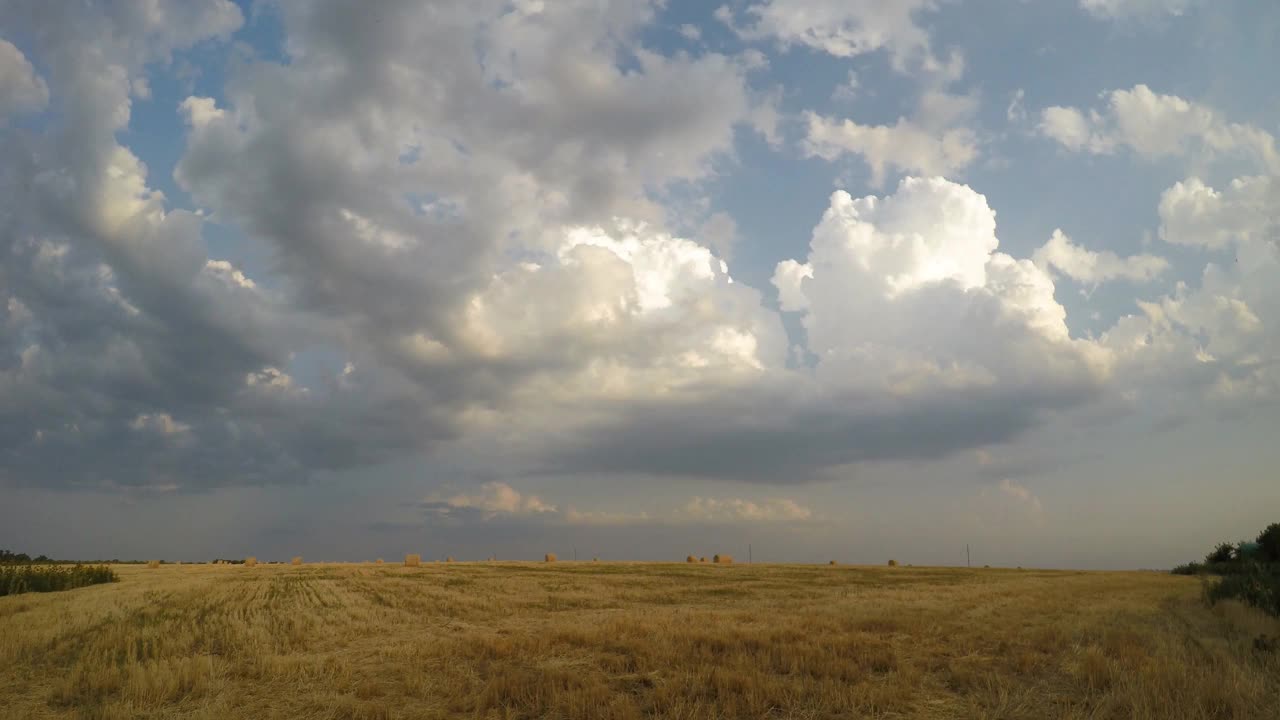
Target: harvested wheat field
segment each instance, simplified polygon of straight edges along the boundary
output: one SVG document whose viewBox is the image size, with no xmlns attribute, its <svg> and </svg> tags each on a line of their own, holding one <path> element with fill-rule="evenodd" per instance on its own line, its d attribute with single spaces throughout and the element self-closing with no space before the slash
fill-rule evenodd
<svg viewBox="0 0 1280 720">
<path fill-rule="evenodd" d="M 1255 637 L 1277 633 L 1276 622 L 1237 605 L 1203 606 L 1198 580 L 1161 574 L 761 565 L 559 563 L 394 565 L 122 566 L 119 582 L 63 592 L 0 597 L 0 713 L 6 718 L 850 718 L 1276 718 L 1280 702 L 1280 659 L 1254 647 Z"/>
</svg>

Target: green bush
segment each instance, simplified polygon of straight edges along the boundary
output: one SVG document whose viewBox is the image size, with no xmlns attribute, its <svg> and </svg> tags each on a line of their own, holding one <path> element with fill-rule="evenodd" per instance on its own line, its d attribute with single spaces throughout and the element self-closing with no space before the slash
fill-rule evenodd
<svg viewBox="0 0 1280 720">
<path fill-rule="evenodd" d="M 1231 562 L 1235 555 L 1235 547 L 1232 543 L 1220 543 L 1220 544 L 1206 556 L 1205 563 L 1211 565 L 1227 563 Z"/>
<path fill-rule="evenodd" d="M 1192 562 L 1174 567 L 1171 571 L 1172 574 L 1179 575 L 1197 575 L 1206 571 L 1205 567 L 1202 563 L 1196 562 Z"/>
<path fill-rule="evenodd" d="M 1264 530 L 1258 537 L 1256 541 L 1258 546 L 1262 561 L 1272 563 L 1280 563 L 1280 523 L 1273 523 Z"/>
<path fill-rule="evenodd" d="M 10 595 L 28 592 L 46 592 L 67 590 L 95 584 L 113 582 L 118 578 L 109 567 L 102 565 L 77 565 L 72 566 L 44 565 L 0 565 L 0 596 Z"/>
<path fill-rule="evenodd" d="M 1255 542 L 1242 542 L 1236 545 L 1221 542 L 1205 558 L 1204 563 L 1194 562 L 1177 566 L 1170 572 L 1180 575 L 1220 576 L 1218 581 L 1205 580 L 1205 600 L 1211 605 L 1226 599 L 1238 600 L 1280 618 L 1280 523 L 1273 523 L 1260 534 Z"/>
<path fill-rule="evenodd" d="M 1280 617 L 1280 570 L 1270 568 L 1259 563 L 1250 563 L 1240 572 L 1224 575 L 1221 579 L 1206 587 L 1206 599 L 1212 604 L 1225 599 L 1234 599 L 1258 608 L 1274 616 Z"/>
</svg>

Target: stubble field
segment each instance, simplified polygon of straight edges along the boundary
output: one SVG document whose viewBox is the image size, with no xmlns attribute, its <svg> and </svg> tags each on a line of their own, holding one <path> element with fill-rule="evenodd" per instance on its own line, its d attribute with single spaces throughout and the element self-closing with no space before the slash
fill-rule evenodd
<svg viewBox="0 0 1280 720">
<path fill-rule="evenodd" d="M 560 563 L 426 563 L 417 568 L 370 564 L 118 566 L 120 582 L 64 592 L 0 597 L 0 716 L 7 718 L 889 718 L 1156 718 L 1280 718 L 1280 656 L 1254 647 L 1255 637 L 1280 633 L 1277 622 L 1238 605 L 1203 606 L 1198 580 L 1159 574 L 778 565 Z"/>
</svg>

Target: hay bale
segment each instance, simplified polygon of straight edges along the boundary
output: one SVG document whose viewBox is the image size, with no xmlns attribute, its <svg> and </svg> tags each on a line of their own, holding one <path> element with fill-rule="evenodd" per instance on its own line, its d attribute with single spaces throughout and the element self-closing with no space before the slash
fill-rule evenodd
<svg viewBox="0 0 1280 720">
<path fill-rule="evenodd" d="M 704 556 L 703 556 L 699 558 L 699 562 L 701 563 L 705 563 L 707 562 L 707 558 Z"/>
<path fill-rule="evenodd" d="M 836 560 L 830 560 L 828 565 L 835 566 L 838 564 Z"/>
<path fill-rule="evenodd" d="M 718 564 L 733 564 L 733 558 L 729 555 L 717 554 L 713 556 L 713 563 Z"/>
<path fill-rule="evenodd" d="M 303 564 L 303 560 L 302 556 L 294 556 L 291 560 L 291 565 L 299 566 Z"/>
<path fill-rule="evenodd" d="M 445 560 L 446 563 L 452 563 L 455 561 L 453 557 L 454 556 L 447 556 Z"/>
<path fill-rule="evenodd" d="M 250 556 L 245 558 L 244 563 L 245 567 L 252 567 L 256 566 L 257 562 L 256 557 Z"/>
<path fill-rule="evenodd" d="M 155 569 L 160 567 L 161 561 L 157 560 L 151 560 L 146 563 L 148 568 Z"/>
<path fill-rule="evenodd" d="M 550 563 L 552 562 L 556 562 L 557 558 L 556 554 L 552 553 L 547 553 L 544 557 L 544 562 Z"/>
<path fill-rule="evenodd" d="M 421 558 L 420 554 L 406 554 L 404 561 L 404 565 L 407 567 L 418 567 L 421 562 Z"/>
<path fill-rule="evenodd" d="M 888 562 L 888 566 L 891 567 L 897 567 L 898 565 L 897 561 L 891 558 Z"/>
<path fill-rule="evenodd" d="M 692 555 L 688 555 L 686 559 L 687 564 L 688 563 L 694 563 L 698 562 L 697 558 L 696 557 Z"/>
<path fill-rule="evenodd" d="M 593 557 L 593 562 L 599 562 L 599 558 L 597 557 Z"/>
<path fill-rule="evenodd" d="M 384 560 L 382 558 L 378 558 L 375 560 L 375 564 L 380 565 L 384 564 Z"/>
</svg>

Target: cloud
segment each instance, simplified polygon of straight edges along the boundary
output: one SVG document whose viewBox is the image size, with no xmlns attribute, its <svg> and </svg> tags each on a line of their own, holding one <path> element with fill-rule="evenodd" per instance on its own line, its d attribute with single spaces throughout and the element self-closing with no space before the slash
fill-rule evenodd
<svg viewBox="0 0 1280 720">
<path fill-rule="evenodd" d="M 1211 249 L 1220 249 L 1236 243 L 1251 248 L 1267 242 L 1280 243 L 1280 178 L 1264 176 L 1234 178 L 1225 190 L 1219 192 L 1195 177 L 1177 183 L 1162 194 L 1158 210 L 1161 221 L 1160 238 L 1169 243 Z"/>
<path fill-rule="evenodd" d="M 1025 92 L 1024 88 L 1018 88 L 1012 95 L 1009 103 L 1006 109 L 1006 120 L 1012 124 L 1020 124 L 1025 122 L 1027 118 L 1027 111 L 1024 104 Z"/>
<path fill-rule="evenodd" d="M 558 425 L 563 431 L 532 434 L 534 467 L 546 472 L 616 472 L 717 477 L 777 483 L 802 482 L 859 461 L 935 457 L 1008 439 L 1039 422 L 1042 413 L 1086 402 L 1104 386 L 1110 361 L 1107 350 L 1090 341 L 1071 339 L 1049 275 L 1031 262 L 999 253 L 993 214 L 984 197 L 964 186 L 941 179 L 907 178 L 893 195 L 855 199 L 839 191 L 813 233 L 808 258 L 781 262 L 774 277 L 784 309 L 799 313 L 814 366 L 801 371 L 784 368 L 777 351 L 761 357 L 760 368 L 738 376 L 720 374 L 680 385 L 680 393 L 638 391 L 606 413 L 563 414 L 557 423 L 521 422 L 521 427 Z M 587 393 L 584 404 L 600 403 Z"/>
<path fill-rule="evenodd" d="M 1114 280 L 1126 280 L 1137 283 L 1150 282 L 1169 270 L 1169 262 L 1163 258 L 1147 254 L 1122 257 L 1110 251 L 1092 251 L 1078 245 L 1059 229 L 1055 229 L 1049 241 L 1034 253 L 1033 260 L 1037 265 L 1046 269 L 1052 269 L 1078 282 L 1095 285 Z"/>
<path fill-rule="evenodd" d="M 1036 512 L 1041 511 L 1042 507 L 1040 500 L 1027 488 L 1012 481 L 1006 478 L 1002 480 L 998 487 L 999 491 L 1005 495 L 1025 504 L 1031 509 Z"/>
<path fill-rule="evenodd" d="M 813 514 L 810 509 L 791 499 L 777 498 L 755 501 L 738 498 L 693 497 L 684 505 L 655 512 L 642 511 L 580 510 L 572 506 L 562 509 L 535 496 L 522 494 L 506 482 L 492 481 L 481 484 L 475 494 L 456 494 L 448 497 L 432 496 L 418 505 L 435 517 L 465 522 L 474 521 L 489 523 L 522 523 L 533 522 L 554 525 L 610 527 L 636 525 L 706 525 L 750 523 L 804 522 L 812 519 Z"/>
<path fill-rule="evenodd" d="M 0 123 L 9 116 L 24 112 L 39 111 L 47 105 L 49 97 L 48 89 L 43 79 L 35 71 L 32 65 L 18 48 L 7 41 L 0 39 Z"/>
<path fill-rule="evenodd" d="M 910 395 L 925 388 L 1001 386 L 1039 363 L 1034 357 L 1047 354 L 1062 359 L 1043 382 L 1092 376 L 1103 361 L 1088 344 L 1069 338 L 1063 308 L 1054 300 L 1052 279 L 1028 260 L 1018 260 L 998 251 L 994 215 L 983 197 L 966 186 L 940 179 L 906 178 L 892 196 L 855 198 L 838 191 L 813 235 L 807 264 L 813 271 L 799 286 L 780 287 L 780 293 L 802 308 L 810 351 L 819 356 L 817 374 L 835 384 L 859 386 L 866 383 Z"/>
<path fill-rule="evenodd" d="M 1273 361 L 1280 353 L 1272 330 L 1280 320 L 1280 298 L 1274 279 L 1280 271 L 1276 210 L 1280 205 L 1275 180 L 1280 164 L 1272 135 L 1254 126 L 1228 122 L 1211 108 L 1138 85 L 1132 91 L 1112 91 L 1107 108 L 1084 113 L 1070 108 L 1050 108 L 1044 112 L 1042 131 L 1073 150 L 1109 154 L 1125 146 L 1147 158 L 1188 155 L 1214 159 L 1230 155 L 1246 159 L 1267 174 L 1239 177 L 1219 191 L 1194 176 L 1174 184 L 1162 194 L 1158 209 L 1163 242 L 1225 254 L 1204 266 L 1197 284 L 1179 281 L 1168 294 L 1137 303 L 1140 312 L 1123 317 L 1099 339 L 1116 360 L 1117 381 L 1132 388 L 1130 392 L 1148 391 L 1189 401 L 1202 410 L 1207 399 L 1252 403 L 1274 396 L 1280 387 Z M 1064 244 L 1055 251 L 1047 245 L 1041 260 L 1060 254 L 1063 265 L 1082 265 L 1089 257 Z M 1138 256 L 1126 260 L 1131 275 L 1155 270 L 1148 259 L 1135 267 Z"/>
<path fill-rule="evenodd" d="M 974 515 L 984 529 L 995 527 L 1024 525 L 1037 526 L 1044 522 L 1044 507 L 1040 498 L 1026 486 L 1008 478 L 1003 478 L 998 484 L 986 486 L 980 492 L 973 507 Z"/>
<path fill-rule="evenodd" d="M 840 121 L 813 113 L 806 113 L 807 133 L 803 144 L 806 154 L 832 161 L 847 153 L 862 155 L 872 171 L 872 185 L 881 186 L 888 170 L 931 175 L 953 175 L 968 166 L 978 155 L 976 134 L 966 128 L 952 128 L 933 132 L 910 120 L 900 117 L 894 125 L 866 126 L 847 119 Z"/>
<path fill-rule="evenodd" d="M 947 65 L 933 56 L 928 33 L 916 23 L 916 15 L 938 9 L 941 3 L 937 0 L 905 0 L 901 2 L 885 3 L 872 0 L 768 0 L 747 7 L 746 14 L 749 23 L 735 29 L 747 39 L 771 38 L 784 46 L 801 45 L 841 58 L 848 58 L 882 50 L 887 52 L 894 67 L 899 70 L 914 68 L 930 72 L 942 71 Z M 732 20 L 732 16 L 720 12 L 722 20 Z"/>
<path fill-rule="evenodd" d="M 6 221 L 0 236 L 0 297 L 5 298 L 4 333 L 0 335 L 0 439 L 7 458 L 0 480 L 7 485 L 41 485 L 166 487 L 284 479 L 295 463 L 260 431 L 270 417 L 243 417 L 237 400 L 246 374 L 267 365 L 285 363 L 284 343 L 301 335 L 281 322 L 264 293 L 223 282 L 232 265 L 209 264 L 201 238 L 202 218 L 188 211 L 168 209 L 165 195 L 147 185 L 147 167 L 115 137 L 130 121 L 130 95 L 148 65 L 202 42 L 224 39 L 243 21 L 233 2 L 170 6 L 129 3 L 80 8 L 40 2 L 11 5 L 6 17 L 32 44 L 60 110 L 49 122 L 32 132 L 0 131 L 0 214 Z"/>
<path fill-rule="evenodd" d="M 615 527 L 624 526 L 656 524 L 662 522 L 646 512 L 618 512 L 593 510 L 581 511 L 569 506 L 565 511 L 563 519 L 566 524 L 573 526 Z"/>
<path fill-rule="evenodd" d="M 1157 17 L 1163 15 L 1180 16 L 1193 10 L 1203 3 L 1203 0 L 1080 0 L 1079 6 L 1096 17 L 1113 20 L 1138 17 L 1145 18 Z"/>
<path fill-rule="evenodd" d="M 190 432 L 190 426 L 175 420 L 166 413 L 141 414 L 129 423 L 132 430 L 154 432 L 164 435 L 184 435 Z"/>
<path fill-rule="evenodd" d="M 1210 159 L 1229 154 L 1245 157 L 1273 173 L 1280 172 L 1280 158 L 1272 135 L 1252 125 L 1227 122 L 1210 108 L 1175 96 L 1155 93 L 1147 85 L 1139 84 L 1128 90 L 1115 90 L 1103 95 L 1108 104 L 1102 110 L 1090 109 L 1087 113 L 1076 108 L 1056 106 L 1043 109 L 1039 131 L 1071 151 L 1095 154 L 1111 154 L 1126 146 L 1145 158 L 1183 156 L 1197 152 Z"/>
<path fill-rule="evenodd" d="M 1159 208 L 1161 220 L 1160 236 L 1164 241 L 1223 254 L 1222 260 L 1207 263 L 1196 286 L 1180 281 L 1171 292 L 1148 302 L 1139 302 L 1140 313 L 1123 318 L 1100 340 L 1114 351 L 1123 372 L 1140 388 L 1159 383 L 1189 392 L 1193 400 L 1214 397 L 1227 400 L 1253 402 L 1275 396 L 1280 387 L 1274 358 L 1280 357 L 1280 343 L 1272 330 L 1280 321 L 1280 291 L 1274 279 L 1280 275 L 1280 245 L 1275 238 L 1275 209 L 1280 206 L 1273 177 L 1242 177 L 1220 192 L 1193 178 L 1176 184 L 1163 193 Z"/>
<path fill-rule="evenodd" d="M 810 509 L 792 500 L 783 498 L 766 500 L 757 502 L 736 498 L 724 499 L 695 497 L 682 509 L 680 514 L 694 520 L 706 522 L 766 522 L 805 521 L 811 519 L 813 514 Z"/>
<path fill-rule="evenodd" d="M 672 252 L 576 243 L 560 257 L 564 237 L 622 216 L 661 224 L 665 212 L 648 197 L 651 189 L 710 178 L 714 158 L 731 154 L 735 126 L 757 127 L 763 105 L 744 82 L 751 61 L 713 53 L 666 58 L 644 48 L 639 35 L 654 13 L 646 3 L 384 7 L 371 14 L 357 8 L 282 7 L 289 63 L 246 58 L 231 66 L 222 99 L 190 97 L 179 108 L 188 128 L 187 146 L 174 175 L 203 211 L 176 210 L 148 183 L 146 166 L 117 139 L 149 70 L 199 43 L 226 39 L 244 21 L 234 3 L 217 2 L 171 8 L 140 4 L 90 6 L 73 18 L 60 6 L 36 3 L 15 6 L 12 20 L 40 41 L 33 48 L 64 111 L 36 136 L 5 135 L 0 173 L 6 222 L 0 277 L 6 332 L 0 342 L 0 444 L 11 454 L 1 481 L 11 484 L 115 485 L 161 481 L 196 488 L 223 483 L 289 482 L 321 469 L 342 469 L 432 448 L 457 436 L 468 420 L 510 401 L 511 391 L 559 364 L 570 374 L 593 360 L 556 352 L 549 338 L 495 344 L 484 333 L 502 324 L 476 302 L 520 302 L 494 278 L 556 293 L 525 276 L 534 265 L 562 268 L 561 276 L 614 297 L 630 315 L 676 315 L 649 302 L 695 305 L 678 284 L 728 275 L 705 255 L 706 276 L 677 277 L 662 287 L 648 261 L 691 268 L 687 245 L 667 243 Z M 201 235 L 208 221 L 238 228 L 275 256 L 271 283 L 224 259 L 210 258 Z M 706 363 L 712 355 L 750 357 L 752 338 L 731 328 L 687 325 L 691 349 L 677 362 Z M 167 417 L 201 440 L 184 447 L 163 445 L 130 427 L 138 417 Z M 630 273 L 629 292 L 615 293 L 590 271 Z M 623 342 L 642 355 L 645 343 L 618 330 L 600 343 Z M 709 229 L 724 241 L 728 227 L 722 220 Z M 624 54 L 637 64 L 624 70 L 616 60 Z M 751 297 L 735 286 L 724 297 Z"/>
<path fill-rule="evenodd" d="M 524 496 L 507 483 L 492 481 L 481 485 L 476 495 L 457 494 L 443 499 L 433 498 L 422 502 L 420 506 L 437 515 L 446 517 L 476 515 L 486 520 L 501 516 L 523 516 L 556 513 L 557 508 L 544 502 L 536 496 Z"/>
<path fill-rule="evenodd" d="M 1269 180 L 1245 179 L 1219 192 L 1187 180 L 1165 194 L 1161 234 L 1168 242 L 1238 250 L 1242 267 L 1208 270 L 1199 289 L 1179 286 L 1099 339 L 1071 337 L 1051 270 L 1084 282 L 1155 277 L 1159 258 L 1090 252 L 1058 233 L 1033 261 L 1001 252 L 992 206 L 970 187 L 938 177 L 908 177 L 881 195 L 832 194 L 803 254 L 776 264 L 773 281 L 783 315 L 731 270 L 736 224 L 705 206 L 693 222 L 662 205 L 671 195 L 698 194 L 733 156 L 735 133 L 764 129 L 778 98 L 752 89 L 756 54 L 658 54 L 644 43 L 655 9 L 645 2 L 465 3 L 364 8 L 282 5 L 288 62 L 245 56 L 230 65 L 219 97 L 188 97 L 177 110 L 187 144 L 174 175 L 197 208 L 173 208 L 138 155 L 123 144 L 140 79 L 200 43 L 224 41 L 243 21 L 234 6 L 95 5 L 84 23 L 52 4 L 25 5 L 17 17 L 60 112 L 39 130 L 0 129 L 0 438 L 5 486 L 199 488 L 302 481 L 314 474 L 448 451 L 504 478 L 532 474 L 700 477 L 782 485 L 847 475 L 856 463 L 940 457 L 1011 440 L 1056 413 L 1081 406 L 1145 365 L 1203 373 L 1237 392 L 1266 375 L 1274 292 L 1242 260 L 1268 267 Z M 929 89 L 895 126 L 872 127 L 815 116 L 814 153 L 865 155 L 876 172 L 960 172 L 976 153 L 975 98 Z M 636 513 L 555 506 L 498 483 L 424 504 L 437 514 L 591 524 L 630 523 Z M 909 66 L 932 51 L 907 37 L 864 40 L 912 13 L 868 7 L 858 23 L 793 35 L 853 53 L 885 48 Z M 700 500 L 702 515 L 797 519 L 806 509 L 789 501 Z M 269 267 L 212 256 L 203 236 L 214 225 L 241 232 L 271 256 Z M 1227 140 L 1133 140 L 1125 123 L 1100 113 L 1083 132 L 1155 151 L 1196 142 L 1226 149 Z M 1259 134 L 1173 107 L 1205 136 L 1255 142 Z M 781 1 L 750 10 L 759 27 L 781 20 Z M 680 508 L 636 520 L 676 523 Z"/>
</svg>

